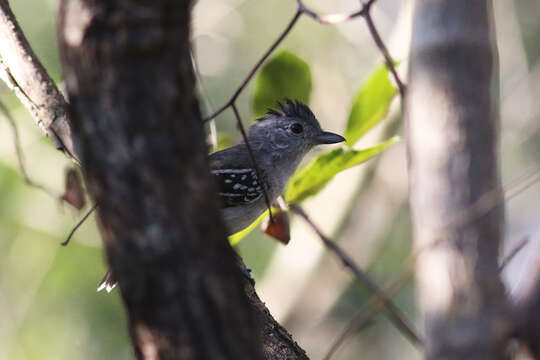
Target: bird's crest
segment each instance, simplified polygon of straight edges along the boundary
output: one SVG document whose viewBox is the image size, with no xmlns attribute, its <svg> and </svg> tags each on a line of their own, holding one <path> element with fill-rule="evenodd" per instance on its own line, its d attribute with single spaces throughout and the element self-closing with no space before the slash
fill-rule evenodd
<svg viewBox="0 0 540 360">
<path fill-rule="evenodd" d="M 310 121 L 317 121 L 314 115 L 308 106 L 297 100 L 293 101 L 289 99 L 285 99 L 285 103 L 278 102 L 277 107 L 280 111 L 273 109 L 268 109 L 267 113 L 262 117 L 256 120 L 261 121 L 270 120 L 277 116 L 278 117 L 286 116 L 289 117 L 301 118 Z"/>
</svg>

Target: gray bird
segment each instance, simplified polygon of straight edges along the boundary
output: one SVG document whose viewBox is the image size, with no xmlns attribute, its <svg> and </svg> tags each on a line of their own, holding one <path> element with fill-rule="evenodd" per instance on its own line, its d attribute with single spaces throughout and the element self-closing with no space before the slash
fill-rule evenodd
<svg viewBox="0 0 540 360">
<path fill-rule="evenodd" d="M 210 167 L 218 188 L 218 195 L 222 203 L 222 213 L 228 228 L 229 236 L 247 227 L 254 221 L 266 210 L 267 206 L 263 192 L 263 184 L 270 202 L 274 202 L 283 192 L 286 184 L 305 155 L 314 147 L 321 144 L 332 144 L 346 141 L 342 136 L 322 130 L 318 121 L 308 106 L 296 101 L 286 100 L 285 104 L 277 104 L 280 111 L 270 110 L 249 129 L 248 140 L 253 152 L 262 180 L 258 179 L 257 172 L 244 142 L 210 155 Z"/>
<path fill-rule="evenodd" d="M 322 130 L 318 121 L 308 106 L 298 101 L 286 100 L 285 104 L 278 103 L 278 110 L 270 110 L 250 128 L 247 136 L 258 170 L 254 166 L 246 144 L 242 142 L 232 147 L 211 154 L 209 158 L 211 173 L 216 181 L 217 193 L 222 205 L 221 212 L 226 224 L 229 236 L 247 227 L 261 215 L 267 208 L 263 187 L 266 191 L 271 204 L 283 193 L 285 186 L 306 154 L 315 146 L 323 144 L 332 144 L 346 141 L 342 136 Z M 98 287 L 98 291 L 105 289 L 109 292 L 116 286 L 116 282 L 109 271 Z"/>
</svg>

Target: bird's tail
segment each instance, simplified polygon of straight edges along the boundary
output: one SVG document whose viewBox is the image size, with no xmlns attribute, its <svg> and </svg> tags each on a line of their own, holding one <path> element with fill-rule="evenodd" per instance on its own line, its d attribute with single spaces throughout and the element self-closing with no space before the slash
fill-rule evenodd
<svg viewBox="0 0 540 360">
<path fill-rule="evenodd" d="M 104 289 L 109 293 L 116 287 L 117 283 L 111 271 L 109 270 L 105 275 L 103 279 L 98 286 L 97 290 L 98 292 Z"/>
</svg>

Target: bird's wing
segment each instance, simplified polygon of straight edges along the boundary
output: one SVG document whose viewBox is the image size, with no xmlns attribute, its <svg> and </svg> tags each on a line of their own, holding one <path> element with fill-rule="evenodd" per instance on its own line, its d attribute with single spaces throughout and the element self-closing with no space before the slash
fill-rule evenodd
<svg viewBox="0 0 540 360">
<path fill-rule="evenodd" d="M 249 154 L 246 150 L 245 145 L 242 144 L 214 153 L 210 155 L 210 164 L 211 172 L 214 177 L 218 191 L 217 193 L 222 202 L 223 208 L 245 205 L 253 202 L 259 199 L 263 196 L 263 190 L 251 161 Z"/>
</svg>

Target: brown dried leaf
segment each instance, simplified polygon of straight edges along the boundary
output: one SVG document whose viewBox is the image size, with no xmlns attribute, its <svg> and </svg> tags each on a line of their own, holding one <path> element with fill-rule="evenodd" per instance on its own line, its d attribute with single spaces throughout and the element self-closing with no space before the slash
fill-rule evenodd
<svg viewBox="0 0 540 360">
<path fill-rule="evenodd" d="M 290 242 L 290 225 L 289 216 L 287 212 L 279 211 L 273 211 L 273 215 L 274 221 L 272 222 L 270 221 L 270 217 L 266 217 L 261 226 L 262 230 L 268 235 L 276 239 L 282 243 L 286 245 Z"/>
<path fill-rule="evenodd" d="M 66 189 L 64 194 L 62 195 L 61 199 L 74 207 L 78 210 L 80 210 L 84 207 L 86 203 L 81 179 L 79 174 L 75 168 L 69 168 L 66 173 Z"/>
</svg>

